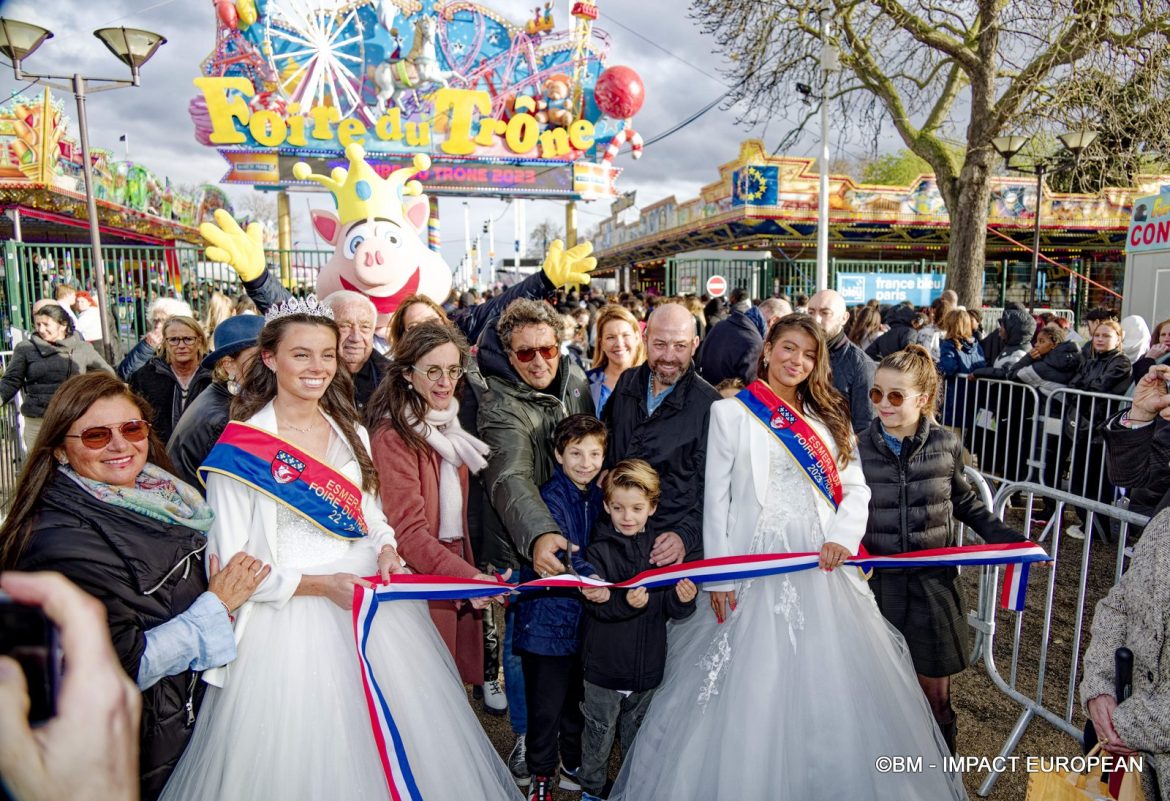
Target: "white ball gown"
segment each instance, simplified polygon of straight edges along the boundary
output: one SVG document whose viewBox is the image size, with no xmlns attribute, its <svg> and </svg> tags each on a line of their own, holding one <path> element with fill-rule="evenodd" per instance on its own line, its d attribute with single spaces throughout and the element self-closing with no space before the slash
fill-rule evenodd
<svg viewBox="0 0 1170 801">
<path fill-rule="evenodd" d="M 904 801 L 943 801 L 968 798 L 959 777 L 942 769 L 947 750 L 916 679 L 904 640 L 882 617 L 868 588 L 846 567 L 828 574 L 815 570 L 740 582 L 736 610 L 720 625 L 705 602 L 691 619 L 672 627 L 665 676 L 609 797 L 610 801 L 675 801 L 849 799 Z M 792 457 L 769 436 L 769 475 L 767 497 L 750 553 L 819 551 L 825 541 L 816 504 L 824 504 Z M 878 756 L 921 756 L 924 766 L 922 773 L 882 773 L 875 767 Z"/>
<path fill-rule="evenodd" d="M 355 648 L 352 613 L 321 597 L 294 596 L 280 609 L 269 603 L 254 603 L 225 687 L 208 687 L 190 744 L 161 797 L 166 801 L 378 801 L 391 798 L 373 735 Z M 424 801 L 519 801 L 521 794 L 472 711 L 452 659 L 437 632 L 422 601 L 394 601 L 380 604 L 368 643 L 368 657 L 403 738 L 409 762 Z M 376 553 L 371 540 L 348 541 L 328 536 L 293 512 L 279 506 L 273 563 L 313 574 L 345 572 L 366 576 L 376 574 Z M 344 457 L 336 436 L 329 455 L 331 464 Z"/>
</svg>

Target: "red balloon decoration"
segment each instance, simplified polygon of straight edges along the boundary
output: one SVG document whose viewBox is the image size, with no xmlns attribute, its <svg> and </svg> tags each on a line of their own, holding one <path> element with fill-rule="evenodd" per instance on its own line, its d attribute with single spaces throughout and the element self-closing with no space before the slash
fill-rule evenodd
<svg viewBox="0 0 1170 801">
<path fill-rule="evenodd" d="M 238 14 L 234 4 L 233 0 L 216 0 L 215 4 L 218 15 L 223 25 L 231 29 L 236 29 L 238 25 Z"/>
<path fill-rule="evenodd" d="M 634 69 L 620 65 L 607 68 L 599 75 L 594 88 L 594 98 L 599 109 L 608 116 L 618 119 L 627 119 L 636 115 L 641 108 L 645 98 L 645 89 L 641 78 Z"/>
</svg>

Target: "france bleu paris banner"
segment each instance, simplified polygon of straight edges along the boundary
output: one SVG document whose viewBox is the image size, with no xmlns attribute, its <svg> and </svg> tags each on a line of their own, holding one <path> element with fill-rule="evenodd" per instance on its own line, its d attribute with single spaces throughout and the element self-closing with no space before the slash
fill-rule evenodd
<svg viewBox="0 0 1170 801">
<path fill-rule="evenodd" d="M 862 273 L 838 272 L 836 278 L 837 290 L 845 300 L 846 305 L 861 305 L 874 298 L 883 303 L 897 304 L 907 299 L 916 306 L 927 306 L 941 295 L 945 288 L 945 273 L 898 274 L 890 273 Z"/>
</svg>

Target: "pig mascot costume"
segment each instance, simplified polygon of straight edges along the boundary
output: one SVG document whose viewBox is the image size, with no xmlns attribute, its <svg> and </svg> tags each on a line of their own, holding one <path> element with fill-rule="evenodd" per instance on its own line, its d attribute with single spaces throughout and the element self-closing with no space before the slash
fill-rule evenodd
<svg viewBox="0 0 1170 801">
<path fill-rule="evenodd" d="M 404 300 L 419 293 L 442 305 L 450 294 L 452 272 L 438 252 L 430 250 L 419 237 L 425 236 L 429 212 L 428 201 L 414 175 L 429 168 L 430 157 L 416 153 L 412 168 L 397 169 L 383 180 L 365 160 L 365 148 L 355 143 L 346 147 L 349 169 L 337 167 L 328 176 L 314 174 L 304 161 L 294 166 L 294 177 L 319 183 L 333 194 L 338 212 L 315 210 L 310 213 L 316 233 L 334 248 L 334 255 L 318 275 L 316 291 L 321 298 L 341 289 L 361 292 L 373 302 L 378 314 L 377 325 L 381 328 Z M 199 230 L 207 242 L 207 259 L 227 263 L 237 271 L 247 292 L 261 312 L 291 296 L 267 268 L 260 224 L 252 223 L 245 232 L 224 209 L 215 212 L 215 224 L 204 223 Z M 589 283 L 589 273 L 596 265 L 589 242 L 566 250 L 558 239 L 550 247 L 541 270 L 485 304 L 463 312 L 454 321 L 474 343 L 481 332 L 514 298 L 545 298 L 561 286 Z"/>
</svg>

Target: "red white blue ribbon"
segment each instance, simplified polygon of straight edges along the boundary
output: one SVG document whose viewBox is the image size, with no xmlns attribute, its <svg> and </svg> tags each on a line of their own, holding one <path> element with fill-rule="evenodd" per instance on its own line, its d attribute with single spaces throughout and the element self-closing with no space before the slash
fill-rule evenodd
<svg viewBox="0 0 1170 801">
<path fill-rule="evenodd" d="M 498 580 L 465 579 L 445 576 L 402 573 L 390 575 L 390 582 L 371 589 L 355 585 L 354 630 L 365 693 L 376 740 L 393 801 L 421 799 L 406 757 L 401 737 L 366 654 L 366 643 L 379 602 L 398 600 L 447 600 L 497 596 L 514 591 L 529 592 L 553 588 L 609 587 L 618 589 L 649 588 L 672 585 L 686 578 L 698 584 L 728 582 L 813 569 L 819 565 L 818 552 L 798 552 L 732 556 L 701 560 L 648 570 L 626 581 L 610 582 L 567 573 L 515 585 Z M 1022 612 L 1029 564 L 1051 560 L 1047 553 L 1032 541 L 932 549 L 885 556 L 864 554 L 847 558 L 843 564 L 866 570 L 887 568 L 904 569 L 920 567 L 1007 565 L 1003 597 L 1004 606 Z M 370 581 L 377 583 L 380 579 L 371 576 Z"/>
<path fill-rule="evenodd" d="M 356 585 L 352 611 L 355 639 L 365 695 L 375 741 L 382 763 L 392 801 L 422 801 L 422 797 L 410 767 L 403 741 L 383 692 L 374 675 L 367 653 L 366 646 L 379 603 L 379 598 L 375 592 L 361 585 Z"/>
</svg>

